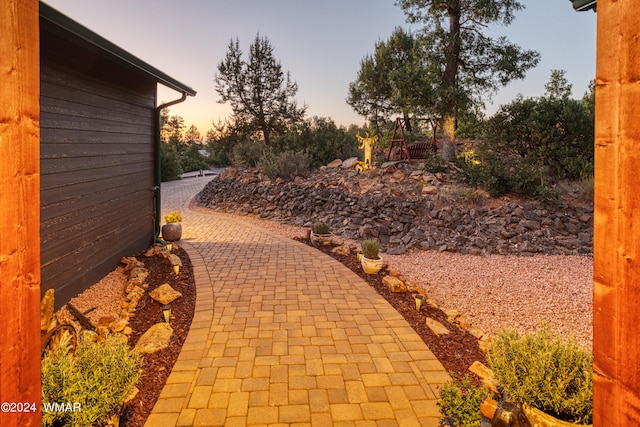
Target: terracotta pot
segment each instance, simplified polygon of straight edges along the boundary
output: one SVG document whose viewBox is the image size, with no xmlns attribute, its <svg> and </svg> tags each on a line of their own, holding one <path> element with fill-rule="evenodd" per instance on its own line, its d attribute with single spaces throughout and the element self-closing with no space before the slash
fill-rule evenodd
<svg viewBox="0 0 640 427">
<path fill-rule="evenodd" d="M 578 426 L 587 427 L 591 427 L 593 424 L 585 425 L 568 422 L 557 419 L 554 417 L 535 408 L 533 408 L 523 403 L 522 409 L 532 427 L 580 427 Z"/>
<path fill-rule="evenodd" d="M 314 246 L 322 246 L 330 244 L 332 240 L 332 233 L 324 234 L 317 234 L 312 232 L 311 235 L 311 241 Z"/>
<path fill-rule="evenodd" d="M 369 259 L 363 256 L 362 257 L 361 264 L 365 273 L 370 274 L 377 274 L 381 270 L 383 265 L 383 261 L 381 257 L 377 259 Z"/>
<path fill-rule="evenodd" d="M 180 240 L 181 238 L 182 230 L 181 223 L 167 223 L 162 226 L 162 234 L 163 240 L 171 242 Z"/>
</svg>

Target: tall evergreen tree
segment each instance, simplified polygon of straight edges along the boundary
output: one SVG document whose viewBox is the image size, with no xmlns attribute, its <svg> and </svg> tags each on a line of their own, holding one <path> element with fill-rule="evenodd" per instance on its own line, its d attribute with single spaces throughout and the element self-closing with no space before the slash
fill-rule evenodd
<svg viewBox="0 0 640 427">
<path fill-rule="evenodd" d="M 433 104 L 431 86 L 424 78 L 425 74 L 420 67 L 415 37 L 400 27 L 396 29 L 388 40 L 376 43 L 374 54 L 366 56 L 361 62 L 361 66 L 356 80 L 349 85 L 349 94 L 346 101 L 358 113 L 368 118 L 379 133 L 379 123 L 388 120 L 391 114 L 402 114 L 406 119 L 410 114 L 422 116 L 431 116 L 433 111 L 431 107 Z"/>
<path fill-rule="evenodd" d="M 298 107 L 295 97 L 298 87 L 291 79 L 289 73 L 284 73 L 280 62 L 275 59 L 272 45 L 268 39 L 257 34 L 255 40 L 250 46 L 248 60 L 243 60 L 238 38 L 231 40 L 225 57 L 217 66 L 218 72 L 215 77 L 216 90 L 220 96 L 220 103 L 229 102 L 233 113 L 232 121 L 236 130 L 250 136 L 260 132 L 265 142 L 268 146 L 273 136 L 283 134 L 290 125 L 302 120 L 306 111 L 306 106 Z"/>
<path fill-rule="evenodd" d="M 527 70 L 538 64 L 540 56 L 537 52 L 523 49 L 517 45 L 510 42 L 504 37 L 492 38 L 485 34 L 487 26 L 493 24 L 509 25 L 515 19 L 515 13 L 525 7 L 517 0 L 396 0 L 396 4 L 403 9 L 409 23 L 424 23 L 420 33 L 423 63 L 422 69 L 426 71 L 436 91 L 437 106 L 441 116 L 444 133 L 443 156 L 447 161 L 454 157 L 455 123 L 458 112 L 480 103 L 510 81 L 524 77 Z"/>
</svg>

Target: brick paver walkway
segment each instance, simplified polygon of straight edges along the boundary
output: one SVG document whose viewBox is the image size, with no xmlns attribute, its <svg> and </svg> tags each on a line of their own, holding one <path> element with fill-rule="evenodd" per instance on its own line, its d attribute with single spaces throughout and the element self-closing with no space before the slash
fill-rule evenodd
<svg viewBox="0 0 640 427">
<path fill-rule="evenodd" d="M 450 378 L 442 366 L 415 332 L 389 304 L 355 274 L 333 259 L 305 245 L 223 215 L 188 210 L 189 201 L 212 177 L 205 177 L 162 184 L 163 212 L 178 210 L 183 214 L 183 239 L 178 243 L 188 251 L 195 268 L 197 299 L 193 322 L 179 357 L 146 424 L 150 427 L 171 426 L 433 426 L 438 426 L 437 387 Z"/>
</svg>

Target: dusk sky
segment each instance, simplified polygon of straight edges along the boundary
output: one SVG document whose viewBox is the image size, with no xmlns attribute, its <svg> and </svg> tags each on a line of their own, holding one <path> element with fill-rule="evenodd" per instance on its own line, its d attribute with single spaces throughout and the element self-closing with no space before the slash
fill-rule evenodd
<svg viewBox="0 0 640 427">
<path fill-rule="evenodd" d="M 197 96 L 170 108 L 170 114 L 183 116 L 186 126 L 196 125 L 203 137 L 212 124 L 230 115 L 229 105 L 219 104 L 214 82 L 217 66 L 224 56 L 231 38 L 239 37 L 241 49 L 246 53 L 258 32 L 268 38 L 273 45 L 275 56 L 298 84 L 298 104 L 308 104 L 307 116 L 331 117 L 338 125 L 365 124 L 365 118 L 357 115 L 345 101 L 349 83 L 356 79 L 361 59 L 374 50 L 376 41 L 387 40 L 396 26 L 409 28 L 402 10 L 390 0 L 60 0 L 44 0 L 49 5 L 141 59 L 197 91 Z M 552 69 L 565 70 L 575 98 L 581 98 L 595 74 L 595 42 L 596 14 L 592 12 L 575 12 L 568 0 L 522 0 L 526 8 L 518 13 L 511 26 L 490 28 L 491 35 L 503 35 L 524 48 L 538 50 L 542 57 L 539 65 L 528 73 L 526 79 L 514 82 L 499 92 L 487 106 L 486 113 L 492 115 L 499 105 L 509 103 L 519 92 L 526 97 L 542 95 Z M 180 97 L 177 93 L 163 88 L 159 93 L 159 101 L 166 102 Z"/>
</svg>

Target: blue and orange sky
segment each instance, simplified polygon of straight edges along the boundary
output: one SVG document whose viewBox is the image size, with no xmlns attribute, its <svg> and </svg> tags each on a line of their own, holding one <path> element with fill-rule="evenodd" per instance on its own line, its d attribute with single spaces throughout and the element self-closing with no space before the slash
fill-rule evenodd
<svg viewBox="0 0 640 427">
<path fill-rule="evenodd" d="M 230 107 L 217 102 L 218 98 L 213 81 L 217 65 L 225 55 L 230 38 L 238 37 L 245 53 L 258 32 L 271 40 L 276 57 L 299 85 L 298 104 L 308 104 L 307 116 L 331 117 L 338 125 L 364 124 L 364 118 L 357 115 L 345 101 L 348 91 L 348 84 L 356 78 L 361 59 L 373 50 L 377 40 L 386 40 L 397 26 L 409 28 L 402 10 L 394 5 L 393 0 L 90 0 L 43 0 L 49 5 L 143 60 L 196 90 L 197 96 L 170 108 L 170 113 L 182 115 L 187 126 L 196 125 L 203 136 L 214 121 L 230 115 Z M 566 77 L 573 86 L 573 97 L 581 98 L 595 72 L 595 30 L 596 14 L 592 12 L 574 12 L 570 2 L 565 0 L 520 0 L 527 8 L 519 12 L 511 26 L 491 28 L 491 35 L 503 35 L 524 48 L 538 50 L 542 56 L 540 64 L 528 73 L 526 79 L 514 82 L 499 92 L 487 106 L 487 113 L 492 114 L 502 104 L 509 103 L 519 92 L 526 97 L 542 95 L 552 69 L 566 70 Z M 161 89 L 158 100 L 166 102 L 179 97 L 175 92 Z"/>
</svg>

